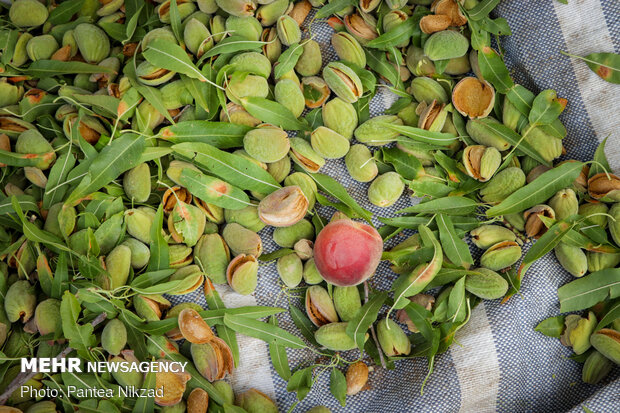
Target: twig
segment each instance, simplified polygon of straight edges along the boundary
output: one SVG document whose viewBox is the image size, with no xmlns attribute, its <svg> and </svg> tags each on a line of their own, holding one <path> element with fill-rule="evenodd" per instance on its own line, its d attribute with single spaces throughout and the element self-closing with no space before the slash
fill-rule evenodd
<svg viewBox="0 0 620 413">
<path fill-rule="evenodd" d="M 382 349 L 375 332 L 374 325 L 371 325 L 370 329 L 371 331 L 371 335 L 377 347 L 381 364 L 384 369 L 388 369 L 384 358 Z M 366 280 L 364 283 L 364 303 L 368 302 L 369 298 L 369 290 L 368 283 Z"/>
<path fill-rule="evenodd" d="M 13 392 L 19 388 L 25 383 L 32 378 L 38 373 L 34 372 L 20 372 L 15 378 L 0 397 L 0 405 L 4 405 L 7 401 Z M 92 320 L 90 324 L 94 327 L 101 323 L 106 319 L 107 315 L 106 313 L 100 313 L 96 318 Z M 66 357 L 73 349 L 72 347 L 68 346 L 60 353 L 54 358 L 61 359 Z"/>
</svg>

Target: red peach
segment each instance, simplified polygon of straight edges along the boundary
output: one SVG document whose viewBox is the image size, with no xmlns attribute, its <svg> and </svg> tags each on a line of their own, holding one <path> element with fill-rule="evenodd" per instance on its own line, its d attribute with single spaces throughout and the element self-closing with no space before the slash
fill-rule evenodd
<svg viewBox="0 0 620 413">
<path fill-rule="evenodd" d="M 347 219 L 340 219 L 327 224 L 317 236 L 314 247 L 314 258 L 317 269 L 326 281 L 337 286 L 353 286 L 361 283 L 373 275 L 380 261 L 383 249 L 383 241 L 380 235 L 372 226 Z"/>
</svg>

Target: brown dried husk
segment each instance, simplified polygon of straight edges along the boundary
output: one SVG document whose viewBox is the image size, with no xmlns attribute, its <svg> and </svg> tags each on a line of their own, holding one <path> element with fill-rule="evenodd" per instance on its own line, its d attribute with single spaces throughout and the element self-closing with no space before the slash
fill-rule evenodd
<svg viewBox="0 0 620 413">
<path fill-rule="evenodd" d="M 472 119 L 483 118 L 489 115 L 494 106 L 495 96 L 495 91 L 488 81 L 481 81 L 474 77 L 465 77 L 455 85 L 452 95 L 453 105 L 463 116 L 467 116 Z"/>
</svg>

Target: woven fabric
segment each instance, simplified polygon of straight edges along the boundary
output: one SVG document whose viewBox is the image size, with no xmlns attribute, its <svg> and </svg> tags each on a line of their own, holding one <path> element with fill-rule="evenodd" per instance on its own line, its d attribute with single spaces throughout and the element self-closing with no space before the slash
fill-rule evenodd
<svg viewBox="0 0 620 413">
<path fill-rule="evenodd" d="M 450 351 L 437 357 L 434 372 L 421 394 L 421 385 L 427 370 L 426 360 L 409 360 L 398 362 L 395 370 L 385 370 L 375 366 L 370 375 L 370 389 L 347 398 L 347 406 L 343 409 L 329 392 L 329 370 L 317 368 L 314 375 L 316 382 L 307 397 L 294 408 L 294 412 L 304 412 L 316 405 L 328 406 L 333 412 L 553 412 L 582 411 L 584 405 L 596 413 L 620 410 L 620 373 L 617 367 L 599 386 L 581 383 L 581 365 L 566 358 L 572 353 L 556 339 L 545 337 L 533 329 L 542 319 L 558 314 L 557 288 L 572 279 L 551 253 L 532 266 L 523 282 L 521 293 L 502 306 L 498 300 L 484 302 L 473 311 L 470 322 L 458 333 L 457 342 Z M 605 82 L 592 73 L 584 63 L 563 55 L 559 51 L 580 55 L 596 52 L 620 52 L 620 2 L 616 0 L 569 0 L 568 6 L 553 0 L 503 0 L 494 13 L 508 20 L 514 35 L 501 39 L 507 63 L 516 82 L 535 92 L 550 88 L 557 90 L 558 95 L 568 99 L 569 103 L 561 118 L 568 131 L 564 144 L 568 153 L 564 158 L 590 160 L 599 142 L 609 135 L 607 153 L 613 170 L 620 170 L 620 115 L 620 88 Z M 267 345 L 260 340 L 238 335 L 241 356 L 240 364 L 230 379 L 237 393 L 254 387 L 270 395 L 277 403 L 281 411 L 288 411 L 296 402 L 296 394 L 286 392 L 286 382 L 277 375 L 270 362 Z M 245 305 L 301 306 L 301 292 L 285 290 L 273 262 L 260 266 L 258 287 L 254 295 L 245 297 L 236 294 L 226 287 L 217 287 L 229 308 Z M 368 185 L 355 182 L 349 176 L 342 160 L 330 160 L 321 171 L 338 179 L 360 204 L 377 216 L 392 216 L 394 212 L 417 201 L 405 194 L 393 208 L 378 208 L 369 203 L 366 194 Z M 337 57 L 330 45 L 331 28 L 322 22 L 312 22 L 311 33 L 320 45 L 325 63 Z M 291 368 L 306 367 L 315 363 L 315 355 L 310 350 L 287 350 Z M 382 262 L 371 282 L 379 288 L 388 289 L 396 275 Z M 395 98 L 381 87 L 370 107 L 372 116 L 380 114 Z M 192 294 L 173 298 L 173 302 L 194 301 L 206 307 L 202 289 Z M 266 254 L 278 248 L 271 239 L 272 229 L 267 228 L 260 232 Z M 279 326 L 300 336 L 286 311 L 278 315 Z M 322 207 L 320 214 L 329 217 L 333 211 Z M 310 35 L 309 18 L 305 22 L 306 35 Z M 343 356 L 355 359 L 355 351 Z"/>
</svg>

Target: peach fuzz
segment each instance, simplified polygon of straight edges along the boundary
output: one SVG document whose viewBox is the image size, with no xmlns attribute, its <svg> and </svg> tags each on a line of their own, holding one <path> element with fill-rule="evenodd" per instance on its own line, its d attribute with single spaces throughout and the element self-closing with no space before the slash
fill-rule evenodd
<svg viewBox="0 0 620 413">
<path fill-rule="evenodd" d="M 337 286 L 353 286 L 361 283 L 373 275 L 380 261 L 383 249 L 383 240 L 377 231 L 372 227 L 366 224 L 353 221 L 349 219 L 340 219 L 327 224 L 317 236 L 314 247 L 314 255 L 316 267 L 322 276 L 327 282 Z"/>
</svg>

